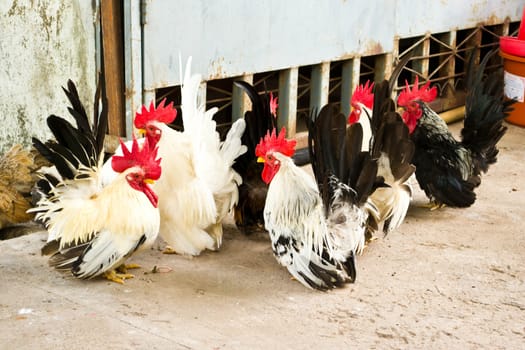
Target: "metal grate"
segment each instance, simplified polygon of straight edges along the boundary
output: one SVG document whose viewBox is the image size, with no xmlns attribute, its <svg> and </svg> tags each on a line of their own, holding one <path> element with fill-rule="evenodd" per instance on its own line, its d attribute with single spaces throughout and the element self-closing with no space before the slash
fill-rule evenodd
<svg viewBox="0 0 525 350">
<path fill-rule="evenodd" d="M 346 115 L 349 111 L 349 100 L 352 92 L 358 84 L 363 83 L 367 80 L 379 80 L 390 75 L 393 66 L 405 55 L 412 55 L 411 59 L 399 77 L 397 91 L 404 86 L 406 80 L 412 83 L 417 75 L 420 82 L 430 80 L 432 85 L 438 87 L 438 98 L 432 105 L 439 112 L 454 108 L 464 104 L 463 84 L 465 63 L 472 51 L 480 60 L 488 52 L 497 47 L 500 35 L 515 35 L 519 28 L 519 22 L 506 23 L 465 29 L 441 33 L 429 33 L 422 36 L 406 38 L 394 38 L 394 52 L 370 56 L 356 57 L 343 60 L 293 68 L 281 71 L 263 72 L 232 78 L 204 82 L 207 108 L 217 106 L 219 110 L 215 117 L 222 135 L 226 132 L 232 120 L 243 115 L 243 111 L 250 107 L 246 97 L 234 88 L 233 81 L 244 80 L 253 84 L 258 91 L 271 91 L 285 97 L 279 99 L 280 106 L 279 123 L 288 127 L 290 137 L 306 130 L 305 118 L 309 116 L 311 110 L 328 102 L 338 104 Z M 176 105 L 180 105 L 180 86 L 156 89 L 156 102 L 165 97 Z M 489 69 L 501 63 L 501 59 L 497 55 L 489 65 Z M 176 119 L 175 127 L 180 127 L 180 118 Z M 289 100 L 296 101 L 296 105 L 290 105 Z"/>
<path fill-rule="evenodd" d="M 405 80 L 412 82 L 418 76 L 420 82 L 430 80 L 432 85 L 438 87 L 438 99 L 432 104 L 438 113 L 464 104 L 465 95 L 463 91 L 464 71 L 466 63 L 472 53 L 477 56 L 476 60 L 480 60 L 491 50 L 497 48 L 500 36 L 508 33 L 508 25 L 503 24 L 490 26 L 480 26 L 476 28 L 459 30 L 445 33 L 429 34 L 420 37 L 399 39 L 399 51 L 395 61 L 397 62 L 406 55 L 413 55 L 398 81 L 398 90 L 405 85 Z M 489 65 L 489 69 L 501 63 L 500 57 L 495 57 Z"/>
</svg>

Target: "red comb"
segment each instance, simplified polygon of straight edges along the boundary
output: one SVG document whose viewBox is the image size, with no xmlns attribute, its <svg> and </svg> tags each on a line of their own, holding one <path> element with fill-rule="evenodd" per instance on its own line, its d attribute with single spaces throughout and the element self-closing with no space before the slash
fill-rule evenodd
<svg viewBox="0 0 525 350">
<path fill-rule="evenodd" d="M 120 173 L 134 166 L 138 166 L 144 169 L 146 179 L 156 180 L 161 176 L 161 167 L 160 165 L 161 159 L 156 159 L 158 147 L 150 147 L 147 137 L 145 138 L 141 148 L 134 136 L 133 138 L 131 151 L 127 148 L 125 144 L 120 140 L 123 156 L 118 156 L 116 155 L 112 157 L 111 164 L 114 171 Z"/>
<path fill-rule="evenodd" d="M 278 135 L 276 135 L 276 129 L 273 129 L 272 132 L 268 131 L 266 135 L 260 141 L 256 148 L 255 152 L 257 157 L 263 157 L 270 151 L 276 151 L 286 156 L 290 157 L 294 154 L 295 150 L 296 140 L 288 140 L 285 138 L 286 130 L 284 126 Z"/>
<path fill-rule="evenodd" d="M 431 81 L 427 81 L 420 89 L 419 84 L 418 76 L 416 76 L 414 84 L 412 90 L 406 80 L 406 86 L 403 90 L 399 95 L 397 103 L 400 106 L 406 107 L 411 101 L 419 100 L 425 102 L 432 102 L 437 96 L 437 91 L 436 87 L 429 88 L 430 82 Z"/>
<path fill-rule="evenodd" d="M 278 101 L 278 97 L 273 98 L 273 94 L 274 93 L 270 92 L 270 99 L 269 103 L 270 107 L 270 111 L 273 116 L 277 116 Z"/>
<path fill-rule="evenodd" d="M 351 104 L 354 108 L 358 108 L 357 103 L 361 103 L 368 108 L 371 109 L 373 108 L 374 96 L 373 92 L 374 82 L 370 83 L 370 79 L 366 81 L 365 85 L 361 84 L 356 88 L 351 98 Z"/>
<path fill-rule="evenodd" d="M 149 111 L 144 104 L 139 112 L 137 112 L 134 120 L 134 124 L 137 129 L 144 129 L 147 123 L 151 121 L 157 121 L 163 123 L 168 124 L 174 121 L 177 115 L 177 110 L 173 108 L 173 102 L 171 102 L 166 106 L 164 106 L 166 99 L 165 97 L 155 109 L 153 100 L 150 104 Z"/>
</svg>

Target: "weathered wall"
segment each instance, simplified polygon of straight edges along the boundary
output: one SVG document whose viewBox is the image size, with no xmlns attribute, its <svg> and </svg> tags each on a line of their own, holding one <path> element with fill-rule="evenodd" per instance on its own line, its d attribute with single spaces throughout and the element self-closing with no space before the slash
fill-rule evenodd
<svg viewBox="0 0 525 350">
<path fill-rule="evenodd" d="M 96 70 L 95 19 L 94 1 L 82 0 L 0 0 L 0 154 L 14 143 L 30 144 L 30 136 L 50 137 L 45 120 L 49 114 L 67 115 L 67 101 L 61 89 L 69 78 L 78 83 L 79 92 L 84 101 L 91 101 L 95 90 Z"/>
</svg>

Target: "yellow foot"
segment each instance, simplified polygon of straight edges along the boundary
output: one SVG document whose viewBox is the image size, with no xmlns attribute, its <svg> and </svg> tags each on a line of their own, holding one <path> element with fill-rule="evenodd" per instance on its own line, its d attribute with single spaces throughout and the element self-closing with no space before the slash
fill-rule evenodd
<svg viewBox="0 0 525 350">
<path fill-rule="evenodd" d="M 378 237 L 374 236 L 370 236 L 372 237 L 368 238 L 367 243 L 374 242 L 372 241 L 378 240 Z"/>
<path fill-rule="evenodd" d="M 164 254 L 177 254 L 177 252 L 170 246 L 166 246 L 162 252 Z"/>
<path fill-rule="evenodd" d="M 126 274 L 128 269 L 136 269 L 141 268 L 141 266 L 137 264 L 123 264 L 119 266 L 115 269 L 118 273 Z"/>
<path fill-rule="evenodd" d="M 434 201 L 430 201 L 429 203 L 421 205 L 419 206 L 422 208 L 430 209 L 432 211 L 446 207 L 446 205 L 442 203 L 438 203 Z"/>
<path fill-rule="evenodd" d="M 114 270 L 109 270 L 111 271 L 106 271 L 103 275 L 103 277 L 109 280 L 120 284 L 124 284 L 124 280 L 134 278 L 134 275 L 125 273 L 118 273 Z"/>
</svg>

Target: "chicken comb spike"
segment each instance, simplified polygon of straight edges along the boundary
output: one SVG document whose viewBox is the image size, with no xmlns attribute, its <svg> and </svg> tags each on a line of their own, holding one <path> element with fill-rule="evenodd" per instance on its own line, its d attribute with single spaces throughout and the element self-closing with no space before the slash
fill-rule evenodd
<svg viewBox="0 0 525 350">
<path fill-rule="evenodd" d="M 263 157 L 270 151 L 276 151 L 286 156 L 290 157 L 294 154 L 295 150 L 296 140 L 287 140 L 285 137 L 287 128 L 283 127 L 277 136 L 275 127 L 270 134 L 269 130 L 265 136 L 264 136 L 256 147 L 255 152 L 257 157 Z"/>
<path fill-rule="evenodd" d="M 428 81 L 419 89 L 419 80 L 416 74 L 415 82 L 411 90 L 407 81 L 405 81 L 406 85 L 402 92 L 399 94 L 397 102 L 399 106 L 406 107 L 410 102 L 418 100 L 424 102 L 432 102 L 437 96 L 437 91 L 436 87 L 429 88 L 430 84 L 430 81 Z"/>
<path fill-rule="evenodd" d="M 164 98 L 155 109 L 153 100 L 150 104 L 149 110 L 144 104 L 139 111 L 137 111 L 134 121 L 134 124 L 137 129 L 144 129 L 147 123 L 151 121 L 155 121 L 167 124 L 172 123 L 175 119 L 177 115 L 177 110 L 173 106 L 173 102 L 171 102 L 165 107 L 166 98 Z"/>
<path fill-rule="evenodd" d="M 161 158 L 157 158 L 158 147 L 151 147 L 147 138 L 145 138 L 141 148 L 139 145 L 137 140 L 134 136 L 133 138 L 131 150 L 128 149 L 124 142 L 120 139 L 120 143 L 123 154 L 121 157 L 116 155 L 112 157 L 111 164 L 114 171 L 120 173 L 132 167 L 137 166 L 141 167 L 144 170 L 146 179 L 157 180 L 161 174 L 161 165 L 160 167 Z"/>
<path fill-rule="evenodd" d="M 357 86 L 351 98 L 351 104 L 354 108 L 358 108 L 358 103 L 362 104 L 371 110 L 373 108 L 374 96 L 373 92 L 374 82 L 370 82 L 368 79 L 365 84 L 361 84 Z"/>
<path fill-rule="evenodd" d="M 274 97 L 272 92 L 270 92 L 270 99 L 269 103 L 270 107 L 270 112 L 275 118 L 277 115 L 278 101 L 278 97 Z"/>
</svg>

